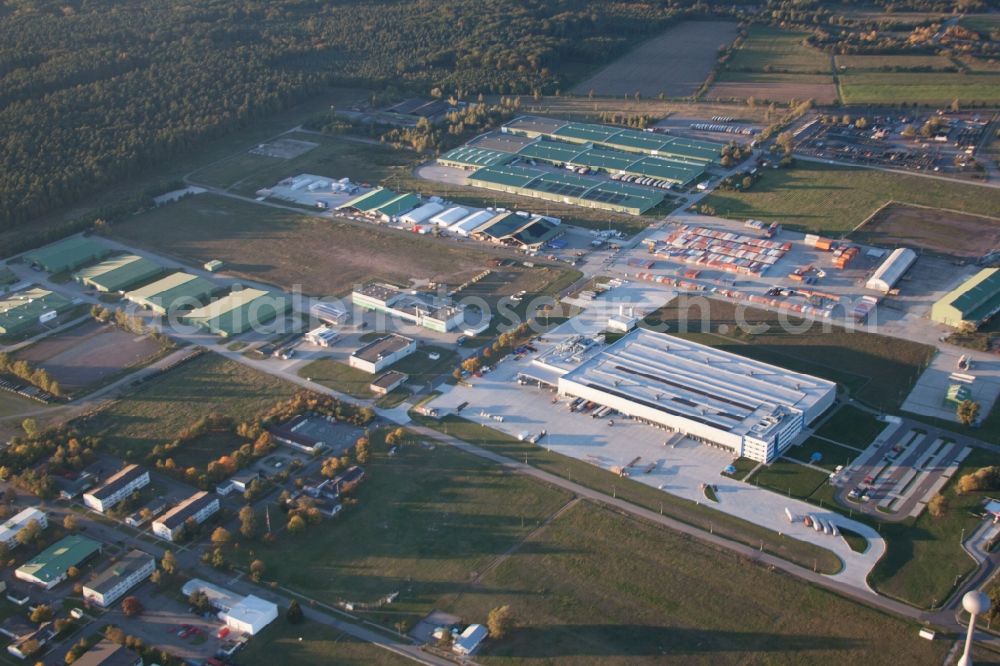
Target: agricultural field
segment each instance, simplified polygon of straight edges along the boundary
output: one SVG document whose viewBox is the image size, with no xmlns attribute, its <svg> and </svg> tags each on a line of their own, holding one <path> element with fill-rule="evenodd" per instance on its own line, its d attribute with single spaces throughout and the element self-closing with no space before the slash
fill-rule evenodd
<svg viewBox="0 0 1000 666">
<path fill-rule="evenodd" d="M 783 102 L 812 99 L 821 104 L 836 102 L 837 93 L 832 74 L 830 56 L 816 49 L 802 45 L 806 33 L 785 31 L 771 26 L 754 25 L 750 27 L 747 37 L 718 75 L 715 83 L 706 93 L 706 98 L 724 100 L 753 97 L 759 101 Z"/>
<path fill-rule="evenodd" d="M 950 58 L 934 55 L 836 55 L 834 62 L 839 72 L 846 72 L 858 70 L 864 71 L 922 69 L 927 69 L 936 71 L 949 70 L 954 71 L 958 69 L 956 65 Z"/>
<path fill-rule="evenodd" d="M 990 31 L 1000 29 L 1000 15 L 994 14 L 969 14 L 962 17 L 959 22 L 962 26 L 981 33 L 988 34 Z"/>
<path fill-rule="evenodd" d="M 685 21 L 668 28 L 665 32 L 641 44 L 633 50 L 622 56 L 573 88 L 572 94 L 620 97 L 625 95 L 647 97 L 665 96 L 674 98 L 691 96 L 698 90 L 715 64 L 719 49 L 733 41 L 737 35 L 737 23 L 725 21 Z"/>
<path fill-rule="evenodd" d="M 952 212 L 931 208 L 892 204 L 884 208 L 861 227 L 851 234 L 851 238 L 857 242 L 888 247 L 903 245 L 914 246 L 933 253 L 966 260 L 977 259 L 990 249 L 1000 246 L 1000 219 Z M 996 196 L 987 191 L 983 198 L 997 200 Z M 1000 202 L 994 212 L 1000 215 Z"/>
<path fill-rule="evenodd" d="M 765 170 L 760 181 L 747 191 L 715 191 L 703 200 L 703 204 L 714 209 L 719 216 L 742 219 L 752 218 L 779 222 L 789 228 L 841 237 L 855 228 L 884 204 L 891 201 L 934 207 L 979 215 L 1000 216 L 1000 197 L 985 196 L 982 187 L 940 180 L 860 168 L 838 167 L 800 160 L 793 169 Z M 837 206 L 830 206 L 831 200 L 836 200 Z"/>
<path fill-rule="evenodd" d="M 110 404 L 78 425 L 88 433 L 101 436 L 103 448 L 120 457 L 135 460 L 143 458 L 154 446 L 174 440 L 179 431 L 214 411 L 238 421 L 248 419 L 279 401 L 293 396 L 297 387 L 238 363 L 207 352 L 149 381 L 133 393 Z"/>
<path fill-rule="evenodd" d="M 93 319 L 46 337 L 18 351 L 13 358 L 17 360 L 25 360 L 46 370 L 60 385 L 64 394 L 71 395 L 82 392 L 86 389 L 113 379 L 129 370 L 144 365 L 162 353 L 163 348 L 156 340 L 147 336 L 138 336 L 110 324 L 102 324 Z"/>
<path fill-rule="evenodd" d="M 643 324 L 655 330 L 668 330 L 675 335 L 754 359 L 837 382 L 859 400 L 881 410 L 892 411 L 898 408 L 935 353 L 932 346 L 861 331 L 850 331 L 821 322 L 805 322 L 793 332 L 782 330 L 782 314 L 750 308 L 745 309 L 742 320 L 737 318 L 737 305 L 727 301 L 709 300 L 708 318 L 712 332 L 724 325 L 735 334 L 727 335 L 701 330 L 689 325 L 689 330 L 679 330 L 677 323 L 687 312 L 680 298 L 674 300 L 647 316 Z M 755 325 L 761 332 L 739 331 L 740 320 Z"/>
<path fill-rule="evenodd" d="M 581 501 L 532 536 L 515 553 L 485 574 L 475 587 L 453 596 L 442 608 L 466 618 L 482 618 L 494 605 L 510 604 L 521 624 L 507 640 L 488 644 L 476 660 L 486 666 L 513 664 L 585 665 L 682 663 L 686 664 L 939 663 L 950 646 L 948 641 L 927 642 L 915 639 L 917 627 L 743 560 L 592 504 Z"/>
<path fill-rule="evenodd" d="M 280 615 L 277 620 L 256 636 L 240 654 L 240 661 L 250 664 L 336 664 L 340 666 L 413 666 L 411 660 L 370 643 L 361 641 L 330 626 L 311 622 L 295 625 L 289 623 Z"/>
<path fill-rule="evenodd" d="M 123 241 L 151 248 L 196 264 L 215 259 L 224 260 L 227 272 L 290 290 L 298 285 L 304 293 L 314 295 L 343 295 L 354 285 L 372 279 L 382 279 L 406 285 L 412 277 L 444 282 L 461 282 L 484 269 L 492 255 L 478 247 L 447 244 L 415 234 L 309 215 L 209 194 L 201 194 L 145 213 L 113 229 Z"/>
<path fill-rule="evenodd" d="M 737 105 L 704 101 L 688 103 L 646 98 L 638 99 L 589 98 L 576 96 L 563 95 L 561 96 L 546 96 L 537 101 L 523 98 L 521 109 L 525 114 L 542 115 L 579 120 L 595 121 L 600 122 L 601 113 L 617 113 L 627 115 L 646 115 L 656 119 L 675 115 L 694 118 L 707 119 L 717 115 L 731 116 L 746 122 L 761 122 L 765 121 L 766 107 L 758 106 L 751 108 L 743 104 Z"/>
<path fill-rule="evenodd" d="M 987 491 L 960 494 L 955 491 L 960 477 L 981 467 L 1000 464 L 998 454 L 974 448 L 942 491 L 948 501 L 948 509 L 942 517 L 935 517 L 925 510 L 918 518 L 895 523 L 884 523 L 880 529 L 888 544 L 887 553 L 878 563 L 869 576 L 869 583 L 879 592 L 902 600 L 922 608 L 938 607 L 951 592 L 956 578 L 969 574 L 975 567 L 975 563 L 961 547 L 962 534 L 969 535 L 982 521 L 973 513 L 980 511 L 983 501 L 994 494 Z"/>
<path fill-rule="evenodd" d="M 954 73 L 900 72 L 857 72 L 849 70 L 840 74 L 840 94 L 844 104 L 898 104 L 902 102 L 938 106 L 950 105 L 955 99 L 964 105 L 995 104 L 1000 98 L 1000 74 L 982 71 L 963 74 Z"/>
<path fill-rule="evenodd" d="M 416 442 L 406 443 L 396 455 L 389 457 L 380 430 L 371 434 L 371 460 L 364 466 L 369 475 L 353 494 L 358 503 L 350 505 L 336 521 L 308 527 L 300 536 L 280 531 L 274 544 L 252 544 L 253 556 L 266 562 L 267 577 L 316 599 L 332 604 L 340 601 L 371 602 L 395 591 L 400 596 L 391 606 L 392 614 L 414 620 L 437 606 L 440 597 L 470 588 L 477 573 L 485 570 L 573 498 L 569 493 L 541 484 L 449 446 L 428 447 Z M 283 525 L 279 511 L 271 508 L 272 523 Z M 248 548 L 240 548 L 233 557 L 246 558 Z M 393 622 L 382 613 L 375 615 L 391 627 Z"/>
</svg>

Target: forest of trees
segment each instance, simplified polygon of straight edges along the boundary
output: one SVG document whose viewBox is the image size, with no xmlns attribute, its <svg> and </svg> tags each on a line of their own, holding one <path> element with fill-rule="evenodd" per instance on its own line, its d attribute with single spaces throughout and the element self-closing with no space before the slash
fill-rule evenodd
<svg viewBox="0 0 1000 666">
<path fill-rule="evenodd" d="M 567 66 L 603 60 L 664 26 L 684 7 L 703 12 L 708 6 L 687 0 L 658 3 L 630 0 L 611 3 L 596 0 L 454 0 L 444 3 L 427 0 L 267 0 L 182 0 L 175 2 L 92 0 L 7 0 L 0 11 L 0 229 L 12 227 L 163 162 L 205 141 L 312 96 L 331 84 L 428 91 L 435 85 L 447 92 L 524 93 L 556 89 Z"/>
</svg>

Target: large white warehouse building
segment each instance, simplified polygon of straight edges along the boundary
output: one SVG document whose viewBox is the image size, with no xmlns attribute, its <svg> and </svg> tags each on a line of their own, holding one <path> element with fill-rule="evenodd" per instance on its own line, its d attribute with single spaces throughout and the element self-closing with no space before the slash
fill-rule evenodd
<svg viewBox="0 0 1000 666">
<path fill-rule="evenodd" d="M 886 260 L 879 266 L 866 283 L 867 288 L 884 293 L 888 293 L 908 270 L 917 259 L 916 253 L 908 248 L 898 248 L 892 252 Z"/>
<path fill-rule="evenodd" d="M 665 334 L 638 328 L 558 378 L 559 394 L 585 399 L 639 419 L 683 433 L 693 439 L 724 446 L 737 455 L 768 463 L 779 457 L 801 431 L 832 405 L 836 395 L 836 383 L 791 371 Z"/>
</svg>

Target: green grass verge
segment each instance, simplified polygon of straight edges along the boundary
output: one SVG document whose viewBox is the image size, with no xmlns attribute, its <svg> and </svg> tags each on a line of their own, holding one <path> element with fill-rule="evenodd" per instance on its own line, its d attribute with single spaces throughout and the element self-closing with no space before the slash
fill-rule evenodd
<svg viewBox="0 0 1000 666">
<path fill-rule="evenodd" d="M 759 462 L 745 457 L 740 457 L 731 463 L 735 469 L 735 473 L 731 474 L 722 473 L 723 476 L 737 480 L 742 480 L 755 468 L 760 464 Z"/>
<path fill-rule="evenodd" d="M 372 398 L 374 394 L 370 389 L 370 384 L 377 376 L 352 367 L 342 362 L 327 358 L 313 361 L 298 369 L 297 374 L 301 377 L 306 378 L 333 389 L 357 398 L 365 399 Z"/>
<path fill-rule="evenodd" d="M 818 428 L 816 434 L 852 447 L 863 450 L 869 446 L 874 440 L 886 427 L 886 423 L 880 421 L 872 414 L 855 406 L 847 404 L 841 407 Z"/>
<path fill-rule="evenodd" d="M 917 626 L 733 556 L 599 506 L 583 501 L 531 536 L 521 548 L 488 573 L 472 589 L 443 602 L 441 607 L 469 621 L 482 621 L 495 605 L 510 604 L 520 623 L 507 639 L 487 643 L 475 660 L 485 665 L 615 666 L 675 663 L 706 665 L 748 663 L 772 664 L 845 663 L 871 660 L 873 654 L 891 654 L 893 663 L 940 663 L 951 644 L 947 641 L 928 642 L 916 639 Z"/>
<path fill-rule="evenodd" d="M 360 640 L 333 627 L 312 622 L 307 622 L 297 625 L 290 624 L 280 615 L 277 620 L 256 636 L 240 654 L 240 661 L 250 664 L 319 664 L 324 663 L 348 666 L 410 666 L 412 661 L 388 650 Z"/>
<path fill-rule="evenodd" d="M 653 511 L 658 511 L 677 520 L 734 541 L 759 548 L 762 542 L 765 551 L 811 569 L 817 561 L 819 570 L 829 573 L 840 571 L 840 560 L 829 551 L 806 542 L 796 540 L 706 506 L 683 499 L 630 479 L 620 477 L 583 461 L 553 452 L 459 417 L 448 416 L 439 421 L 413 414 L 414 421 L 518 461 L 524 461 L 545 471 Z"/>
<path fill-rule="evenodd" d="M 714 208 L 717 214 L 737 219 L 753 218 L 779 222 L 790 228 L 839 236 L 852 230 L 881 206 L 891 200 L 899 202 L 956 210 L 969 213 L 995 216 L 1000 214 L 1000 202 L 994 196 L 984 196 L 984 190 L 979 186 L 860 168 L 838 167 L 800 160 L 793 169 L 765 170 L 760 181 L 749 191 L 715 191 L 701 202 Z M 831 199 L 836 201 L 836 206 L 830 206 Z"/>
<path fill-rule="evenodd" d="M 995 104 L 1000 98 L 1000 74 L 989 72 L 946 73 L 942 72 L 916 72 L 846 71 L 839 76 L 841 97 L 846 104 L 882 104 L 897 105 L 902 102 L 915 104 L 947 106 L 957 99 L 962 104 L 970 105 Z"/>
<path fill-rule="evenodd" d="M 809 497 L 823 484 L 828 480 L 828 474 L 805 466 L 797 462 L 779 459 L 769 465 L 763 466 L 752 476 L 748 479 L 749 483 L 770 489 L 779 494 L 800 499 L 805 499 Z"/>
<path fill-rule="evenodd" d="M 799 445 L 790 447 L 785 451 L 784 456 L 810 464 L 813 453 L 818 453 L 822 455 L 821 461 L 812 464 L 833 472 L 840 465 L 847 466 L 859 454 L 855 450 L 841 446 L 829 441 L 815 437 L 811 437 Z"/>
<path fill-rule="evenodd" d="M 868 549 L 869 543 L 866 538 L 852 530 L 841 527 L 838 528 L 842 536 L 853 551 L 863 553 Z"/>
</svg>

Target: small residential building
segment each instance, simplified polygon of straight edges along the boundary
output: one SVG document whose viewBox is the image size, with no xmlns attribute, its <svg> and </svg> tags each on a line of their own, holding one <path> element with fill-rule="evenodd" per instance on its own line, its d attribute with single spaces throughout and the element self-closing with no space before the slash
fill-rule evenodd
<svg viewBox="0 0 1000 666">
<path fill-rule="evenodd" d="M 336 330 L 327 326 L 320 326 L 306 333 L 305 338 L 306 342 L 310 344 L 322 347 L 329 347 L 341 337 Z"/>
<path fill-rule="evenodd" d="M 249 635 L 255 635 L 277 618 L 277 605 L 253 595 L 241 596 L 231 591 L 200 579 L 195 578 L 186 582 L 182 587 L 182 594 L 189 596 L 196 592 L 204 592 L 210 605 L 218 611 L 218 616 L 230 629 Z"/>
<path fill-rule="evenodd" d="M 385 395 L 392 391 L 404 383 L 408 378 L 407 374 L 395 370 L 391 370 L 381 375 L 370 384 L 370 390 L 377 395 Z"/>
<path fill-rule="evenodd" d="M 260 473 L 257 471 L 243 470 L 245 471 L 239 472 L 216 487 L 216 493 L 223 496 L 236 492 L 241 494 L 246 492 L 252 482 L 260 479 Z"/>
<path fill-rule="evenodd" d="M 977 328 L 994 316 L 1000 309 L 1000 268 L 988 268 L 981 270 L 933 304 L 930 315 L 933 321 L 957 328 L 968 326 Z"/>
<path fill-rule="evenodd" d="M 415 340 L 396 334 L 388 334 L 365 345 L 350 355 L 349 360 L 350 367 L 374 374 L 413 353 L 417 349 Z"/>
<path fill-rule="evenodd" d="M 458 654 L 463 655 L 470 655 L 474 653 L 482 642 L 488 635 L 488 631 L 487 627 L 481 624 L 471 624 L 455 640 L 453 646 L 453 651 Z"/>
<path fill-rule="evenodd" d="M 219 511 L 220 503 L 217 496 L 201 490 L 180 503 L 152 523 L 153 533 L 163 539 L 174 541 L 181 533 L 187 520 L 192 519 L 196 524 L 200 524 Z"/>
<path fill-rule="evenodd" d="M 61 476 L 53 476 L 54 483 L 59 490 L 60 499 L 68 500 L 72 500 L 91 488 L 96 484 L 97 478 L 92 472 L 84 471 L 74 478 L 68 478 Z"/>
<path fill-rule="evenodd" d="M 79 566 L 99 553 L 102 547 L 100 543 L 80 535 L 70 535 L 40 553 L 15 571 L 15 576 L 20 580 L 40 586 L 47 590 L 66 579 L 68 569 Z"/>
<path fill-rule="evenodd" d="M 40 649 L 47 644 L 55 637 L 56 633 L 54 628 L 51 622 L 45 622 L 38 626 L 36 630 L 30 634 L 14 642 L 7 646 L 7 652 L 19 659 L 26 659 L 40 651 Z"/>
<path fill-rule="evenodd" d="M 150 481 L 149 471 L 135 464 L 130 464 L 108 478 L 101 484 L 83 495 L 84 504 L 93 510 L 103 513 L 136 491 L 148 485 Z"/>
<path fill-rule="evenodd" d="M 78 666 L 142 666 L 143 662 L 141 656 L 123 646 L 103 638 L 85 653 L 76 659 L 73 663 Z"/>
<path fill-rule="evenodd" d="M 83 586 L 83 597 L 101 607 L 108 607 L 124 595 L 131 589 L 148 578 L 156 568 L 155 560 L 151 555 L 139 550 L 132 550 L 124 556 L 93 577 L 90 581 Z"/>
<path fill-rule="evenodd" d="M 365 470 L 361 467 L 356 465 L 350 467 L 329 481 L 329 485 L 330 489 L 334 496 L 349 492 L 359 485 L 364 479 L 366 475 Z"/>
<path fill-rule="evenodd" d="M 16 537 L 33 519 L 43 529 L 48 526 L 47 516 L 45 512 L 33 507 L 30 507 L 23 510 L 3 523 L 0 527 L 0 543 L 4 544 L 8 549 L 16 548 L 19 544 Z"/>
<path fill-rule="evenodd" d="M 269 426 L 268 430 L 277 442 L 311 455 L 326 448 L 326 442 L 310 434 L 312 430 L 309 425 L 310 418 L 320 418 L 306 415 L 299 415 L 282 425 L 275 425 Z"/>
<path fill-rule="evenodd" d="M 134 528 L 138 528 L 153 518 L 157 517 L 165 511 L 167 507 L 167 502 L 162 498 L 156 498 L 137 511 L 128 516 L 125 520 L 126 524 Z"/>
</svg>

